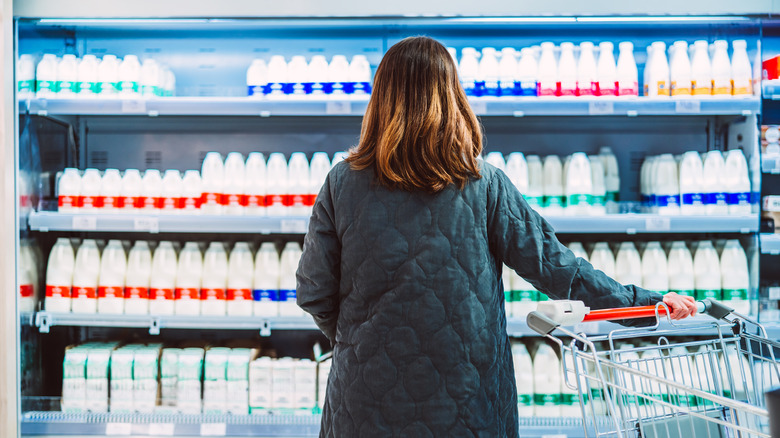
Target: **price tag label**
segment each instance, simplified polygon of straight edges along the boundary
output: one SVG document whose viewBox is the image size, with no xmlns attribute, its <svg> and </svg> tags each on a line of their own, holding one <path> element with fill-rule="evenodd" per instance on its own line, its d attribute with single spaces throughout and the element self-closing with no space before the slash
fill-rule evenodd
<svg viewBox="0 0 780 438">
<path fill-rule="evenodd" d="M 326 115 L 352 115 L 352 107 L 351 102 L 347 101 L 330 101 L 326 103 Z"/>
<path fill-rule="evenodd" d="M 614 114 L 614 102 L 610 101 L 604 101 L 597 100 L 589 102 L 588 115 L 610 115 Z"/>
<path fill-rule="evenodd" d="M 106 423 L 106 429 L 105 434 L 108 436 L 127 436 L 131 435 L 132 429 L 132 423 Z"/>
<path fill-rule="evenodd" d="M 121 113 L 146 113 L 146 101 L 141 99 L 135 100 L 122 100 L 121 105 Z"/>
<path fill-rule="evenodd" d="M 202 423 L 200 429 L 200 436 L 226 436 L 226 423 Z"/>
<path fill-rule="evenodd" d="M 774 286 L 776 287 L 768 287 L 768 293 L 769 299 L 774 300 L 780 300 L 780 287 Z"/>
<path fill-rule="evenodd" d="M 72 229 L 82 231 L 92 231 L 97 229 L 97 218 L 94 216 L 85 216 L 75 215 L 72 220 Z"/>
<path fill-rule="evenodd" d="M 780 196 L 769 195 L 771 196 L 765 196 L 763 204 L 764 204 L 764 210 L 769 211 L 780 211 Z"/>
<path fill-rule="evenodd" d="M 701 102 L 698 100 L 690 100 L 686 99 L 676 101 L 675 105 L 675 109 L 676 113 L 687 114 L 697 114 L 701 112 Z"/>
<path fill-rule="evenodd" d="M 145 217 L 143 216 L 134 218 L 134 231 L 146 232 L 153 233 L 159 233 L 159 223 L 158 218 L 154 217 Z"/>
<path fill-rule="evenodd" d="M 651 218 L 647 218 L 645 222 L 646 231 L 665 232 L 671 230 L 671 222 L 670 218 L 666 217 L 655 217 Z"/>
<path fill-rule="evenodd" d="M 476 100 L 478 101 L 471 101 L 470 104 L 473 112 L 477 115 L 483 115 L 487 114 L 487 103 L 484 101 Z"/>
<path fill-rule="evenodd" d="M 307 225 L 305 220 L 295 219 L 282 219 L 281 222 L 281 233 L 306 233 L 307 229 Z"/>
<path fill-rule="evenodd" d="M 148 434 L 151 436 L 174 436 L 174 429 L 175 425 L 171 423 L 153 423 L 149 425 Z"/>
</svg>

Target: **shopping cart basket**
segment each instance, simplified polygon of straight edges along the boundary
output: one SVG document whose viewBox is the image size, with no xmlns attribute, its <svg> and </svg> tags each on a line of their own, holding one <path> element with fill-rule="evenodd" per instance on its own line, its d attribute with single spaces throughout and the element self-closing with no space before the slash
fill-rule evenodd
<svg viewBox="0 0 780 438">
<path fill-rule="evenodd" d="M 775 357 L 780 354 L 780 343 L 768 339 L 765 329 L 757 322 L 713 300 L 697 301 L 698 311 L 714 318 L 698 317 L 689 322 L 675 322 L 668 318 L 668 309 L 662 302 L 655 306 L 590 311 L 579 301 L 559 301 L 541 303 L 538 310 L 529 314 L 527 321 L 531 328 L 560 346 L 565 385 L 578 393 L 586 436 L 611 437 L 769 437 L 768 416 L 763 393 L 780 382 L 780 369 Z M 654 317 L 657 323 L 653 327 L 616 329 L 605 335 L 590 336 L 562 327 L 585 321 L 604 321 Z M 712 335 L 696 338 L 686 337 L 707 332 Z M 660 325 L 663 316 L 669 319 L 668 324 Z M 640 338 L 651 342 L 639 343 Z"/>
</svg>

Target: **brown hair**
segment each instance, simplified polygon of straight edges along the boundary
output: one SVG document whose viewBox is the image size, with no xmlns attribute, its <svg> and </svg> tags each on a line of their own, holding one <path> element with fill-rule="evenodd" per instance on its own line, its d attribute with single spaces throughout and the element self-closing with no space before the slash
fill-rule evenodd
<svg viewBox="0 0 780 438">
<path fill-rule="evenodd" d="M 380 184 L 393 188 L 438 192 L 451 183 L 462 189 L 471 177 L 480 178 L 477 157 L 482 151 L 481 129 L 477 119 L 471 109 L 459 81 L 455 63 L 444 45 L 429 37 L 409 37 L 392 46 L 384 56 L 376 72 L 373 91 L 362 124 L 360 141 L 346 160 L 356 171 L 372 167 Z"/>
</svg>

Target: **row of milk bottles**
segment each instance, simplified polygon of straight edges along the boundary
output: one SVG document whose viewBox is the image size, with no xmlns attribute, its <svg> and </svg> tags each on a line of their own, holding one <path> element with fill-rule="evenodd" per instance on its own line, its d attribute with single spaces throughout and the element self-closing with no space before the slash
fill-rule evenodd
<svg viewBox="0 0 780 438">
<path fill-rule="evenodd" d="M 555 350 L 549 344 L 543 342 L 537 342 L 533 356 L 529 353 L 529 349 L 523 342 L 513 342 L 511 348 L 513 358 L 517 391 L 518 391 L 518 413 L 520 417 L 578 417 L 582 415 L 580 410 L 577 391 L 568 387 L 563 378 L 563 371 L 561 362 Z M 569 381 L 576 386 L 576 380 Z M 566 365 L 571 366 L 570 362 Z"/>
<path fill-rule="evenodd" d="M 647 157 L 643 163 L 640 172 L 640 185 L 643 209 L 647 212 L 665 215 L 746 215 L 751 213 L 753 207 L 751 185 L 747 161 L 741 149 L 733 149 L 724 154 L 716 149 L 702 154 L 692 150 L 679 156 L 668 154 Z"/>
<path fill-rule="evenodd" d="M 44 54 L 36 66 L 33 55 L 26 54 L 20 56 L 17 66 L 18 99 L 64 97 L 115 97 L 126 98 L 171 96 L 175 94 L 175 76 L 169 68 L 154 59 L 148 58 L 141 62 L 136 55 L 126 55 L 123 59 L 109 53 L 100 59 L 90 54 L 78 59 L 74 54 L 66 54 L 60 58 L 53 54 Z"/>
<path fill-rule="evenodd" d="M 613 42 L 600 42 L 597 50 L 592 42 L 582 42 L 577 49 L 572 42 L 562 42 L 558 48 L 551 42 L 544 42 L 539 46 L 522 48 L 518 53 L 514 48 L 506 47 L 497 52 L 495 48 L 487 47 L 479 51 L 472 47 L 464 47 L 458 66 L 462 84 L 467 95 L 478 96 L 638 96 L 638 73 L 631 42 L 619 42 L 619 54 L 616 62 Z M 454 48 L 449 51 L 455 57 Z"/>
<path fill-rule="evenodd" d="M 254 59 L 246 73 L 247 96 L 316 95 L 323 95 L 339 94 L 348 95 L 371 94 L 371 69 L 368 59 L 363 55 L 354 55 L 350 61 L 343 55 L 334 55 L 329 63 L 324 55 L 314 55 L 308 63 L 303 55 L 293 56 L 288 63 L 283 55 L 274 55 L 267 62 L 263 59 Z"/>
<path fill-rule="evenodd" d="M 545 215 L 603 215 L 607 213 L 616 213 L 620 187 L 620 180 L 617 160 L 610 147 L 602 147 L 598 155 L 588 155 L 582 152 L 578 152 L 566 157 L 562 162 L 558 155 L 547 155 L 543 160 L 537 155 L 526 156 L 518 152 L 509 154 L 506 158 L 499 152 L 493 152 L 486 154 L 485 161 L 502 170 L 524 196 L 529 205 Z"/>
<path fill-rule="evenodd" d="M 28 239 L 22 239 L 20 243 L 19 264 L 18 272 L 19 286 L 18 302 L 19 312 L 32 312 L 36 310 L 37 297 L 40 297 L 40 279 L 41 273 L 40 269 L 43 258 L 38 245 Z"/>
<path fill-rule="evenodd" d="M 282 153 L 271 153 L 267 161 L 262 153 L 252 152 L 246 158 L 239 152 L 230 152 L 224 160 L 219 152 L 208 152 L 205 157 L 201 171 L 188 170 L 183 173 L 170 168 L 163 173 L 156 169 L 148 169 L 143 174 L 137 169 L 127 169 L 122 173 L 117 169 L 108 169 L 102 172 L 91 168 L 82 172 L 74 168 L 66 168 L 58 180 L 58 212 L 104 213 L 143 212 L 167 214 L 184 214 L 269 215 L 273 216 L 294 215 L 309 215 L 317 194 L 331 168 L 345 157 L 344 153 L 335 154 L 332 161 L 325 152 L 313 153 L 311 163 L 303 152 L 293 152 L 288 161 Z"/>
<path fill-rule="evenodd" d="M 743 40 L 732 40 L 732 56 L 729 57 L 727 40 L 717 40 L 710 44 L 704 40 L 699 40 L 690 45 L 685 41 L 675 41 L 668 51 L 668 58 L 666 44 L 661 41 L 653 42 L 647 49 L 647 61 L 644 71 L 644 95 L 649 96 L 693 96 L 697 97 L 710 96 L 750 96 L 754 94 L 752 66 L 747 53 L 747 42 Z"/>
<path fill-rule="evenodd" d="M 51 312 L 122 314 L 245 316 L 302 316 L 303 312 L 296 304 L 296 272 L 302 252 L 298 242 L 287 242 L 280 255 L 274 242 L 263 242 L 255 254 L 248 242 L 237 242 L 228 253 L 223 242 L 211 242 L 205 250 L 196 242 L 187 242 L 177 251 L 178 244 L 170 241 L 162 241 L 152 250 L 150 242 L 137 240 L 127 252 L 129 243 L 111 239 L 102 249 L 100 242 L 93 239 L 84 239 L 75 251 L 70 239 L 59 238 L 50 252 L 46 274 L 46 295 L 44 309 Z"/>
</svg>

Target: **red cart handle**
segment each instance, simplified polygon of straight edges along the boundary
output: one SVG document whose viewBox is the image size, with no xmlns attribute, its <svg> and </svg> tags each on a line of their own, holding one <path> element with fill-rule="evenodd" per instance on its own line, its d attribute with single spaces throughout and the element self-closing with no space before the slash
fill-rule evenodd
<svg viewBox="0 0 780 438">
<path fill-rule="evenodd" d="M 650 317 L 656 317 L 656 310 L 659 316 L 667 315 L 668 311 L 667 307 L 651 305 L 647 306 L 593 310 L 584 316 L 583 322 L 594 321 L 607 321 L 629 319 L 634 319 Z"/>
</svg>

